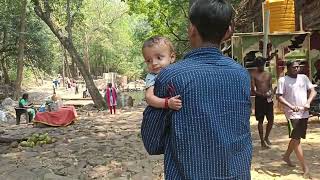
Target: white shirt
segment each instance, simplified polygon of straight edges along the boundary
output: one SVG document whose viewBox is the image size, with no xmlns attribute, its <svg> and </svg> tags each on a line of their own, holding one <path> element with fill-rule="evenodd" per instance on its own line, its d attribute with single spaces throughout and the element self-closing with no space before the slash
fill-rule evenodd
<svg viewBox="0 0 320 180">
<path fill-rule="evenodd" d="M 288 76 L 281 77 L 279 80 L 276 94 L 282 95 L 283 98 L 292 105 L 294 106 L 303 107 L 307 102 L 308 97 L 307 96 L 307 91 L 312 88 L 314 87 L 314 86 L 306 75 L 302 74 L 298 74 L 296 78 L 292 78 Z M 304 110 L 300 110 L 297 112 L 293 112 L 293 110 L 286 106 L 284 106 L 284 110 L 285 114 L 288 119 L 298 119 L 309 118 L 309 112 Z"/>
</svg>

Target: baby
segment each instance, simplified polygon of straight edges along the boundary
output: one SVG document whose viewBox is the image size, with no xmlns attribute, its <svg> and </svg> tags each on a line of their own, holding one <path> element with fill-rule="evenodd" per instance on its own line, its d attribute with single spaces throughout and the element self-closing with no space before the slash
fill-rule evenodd
<svg viewBox="0 0 320 180">
<path fill-rule="evenodd" d="M 159 36 L 153 36 L 145 41 L 142 48 L 143 57 L 144 57 L 149 73 L 146 77 L 146 92 L 145 97 L 148 104 L 153 107 L 158 108 L 169 108 L 175 110 L 179 110 L 182 106 L 182 102 L 179 95 L 169 98 L 160 98 L 154 95 L 154 86 L 157 75 L 161 70 L 169 65 L 174 62 L 175 58 L 175 54 L 173 46 L 171 42 L 167 38 Z"/>
</svg>

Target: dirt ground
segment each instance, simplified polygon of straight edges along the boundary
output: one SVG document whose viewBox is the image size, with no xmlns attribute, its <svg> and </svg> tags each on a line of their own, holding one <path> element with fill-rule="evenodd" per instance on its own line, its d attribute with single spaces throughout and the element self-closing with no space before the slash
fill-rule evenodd
<svg viewBox="0 0 320 180">
<path fill-rule="evenodd" d="M 142 116 L 143 107 L 135 107 L 135 108 L 119 110 L 117 115 L 110 115 L 107 111 L 103 112 L 78 110 L 78 119 L 74 124 L 67 127 L 55 128 L 35 128 L 29 125 L 23 124 L 19 126 L 12 124 L 0 124 L 0 134 L 4 137 L 27 137 L 36 132 L 45 133 L 57 138 L 57 142 L 53 144 L 40 147 L 30 148 L 10 145 L 8 144 L 0 144 L 0 180 L 16 180 L 21 179 L 25 180 L 42 179 L 46 180 L 53 179 L 67 180 L 74 179 L 114 179 L 118 180 L 133 179 L 140 180 L 163 179 L 163 156 L 149 156 L 145 151 L 139 134 Z M 290 180 L 303 179 L 300 166 L 292 168 L 288 166 L 281 160 L 281 156 L 286 150 L 289 139 L 287 133 L 286 121 L 283 115 L 276 115 L 274 127 L 271 132 L 270 139 L 273 144 L 269 150 L 261 150 L 257 127 L 257 123 L 253 116 L 251 119 L 251 126 L 254 149 L 252 164 L 252 180 L 268 180 L 273 179 Z M 316 118 L 311 118 L 308 128 L 307 137 L 302 143 L 306 160 L 308 162 L 313 179 L 320 179 L 320 120 Z M 44 88 L 30 89 L 29 91 L 32 96 L 40 101 L 51 94 L 51 87 Z M 73 97 L 72 92 L 60 89 L 57 95 Z M 292 161 L 298 165 L 297 159 L 293 153 Z"/>
<path fill-rule="evenodd" d="M 253 116 L 251 119 L 251 124 L 252 135 L 254 146 L 254 151 L 252 165 L 252 179 L 257 180 L 277 179 L 286 180 L 299 179 L 303 179 L 302 175 L 302 171 L 293 152 L 291 159 L 297 166 L 295 167 L 290 167 L 285 164 L 281 159 L 282 154 L 285 152 L 289 141 L 288 134 L 285 117 L 282 115 L 277 115 L 275 118 L 275 124 L 273 128 L 271 133 L 270 138 L 273 144 L 269 150 L 262 150 L 260 146 L 260 142 L 258 133 L 257 128 L 257 123 Z M 319 153 L 320 145 L 320 120 L 316 117 L 312 117 L 309 122 L 307 136 L 305 140 L 302 140 L 302 147 L 304 151 L 305 158 L 309 166 L 311 173 L 312 179 L 320 179 L 320 157 Z"/>
</svg>

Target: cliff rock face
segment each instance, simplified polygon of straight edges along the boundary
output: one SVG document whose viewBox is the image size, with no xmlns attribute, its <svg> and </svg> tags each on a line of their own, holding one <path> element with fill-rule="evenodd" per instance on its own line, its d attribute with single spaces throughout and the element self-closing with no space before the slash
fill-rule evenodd
<svg viewBox="0 0 320 180">
<path fill-rule="evenodd" d="M 262 31 L 263 24 L 262 19 L 262 0 L 242 0 L 236 10 L 235 21 L 235 28 L 236 32 L 252 32 L 252 24 L 254 21 L 255 27 L 255 31 L 257 32 Z"/>
<path fill-rule="evenodd" d="M 263 0 L 242 0 L 236 10 L 235 22 L 236 24 L 236 32 L 252 32 L 252 21 L 255 25 L 255 31 L 261 32 L 263 31 L 262 10 L 262 4 Z M 320 30 L 320 10 L 319 12 L 320 4 L 319 0 L 295 0 L 296 8 L 295 6 L 296 16 L 296 30 L 299 30 L 299 15 L 301 12 L 303 19 L 303 26 L 304 30 L 308 31 L 315 30 Z"/>
<path fill-rule="evenodd" d="M 320 5 L 320 1 L 318 0 L 304 0 L 302 4 L 300 1 L 302 7 L 303 25 L 306 30 L 320 30 L 320 10 L 319 12 Z"/>
</svg>

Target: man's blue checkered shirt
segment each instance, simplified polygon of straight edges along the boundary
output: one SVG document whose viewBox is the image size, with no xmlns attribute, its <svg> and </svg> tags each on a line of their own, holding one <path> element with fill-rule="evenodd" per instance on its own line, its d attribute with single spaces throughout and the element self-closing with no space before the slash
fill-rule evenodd
<svg viewBox="0 0 320 180">
<path fill-rule="evenodd" d="M 230 58 L 223 56 L 219 50 L 215 48 L 200 48 L 194 50 L 185 56 L 183 60 L 172 65 L 161 71 L 156 80 L 155 85 L 155 95 L 159 97 L 168 97 L 176 95 L 180 95 L 184 106 L 178 111 L 171 111 L 167 109 L 158 109 L 148 106 L 144 111 L 141 131 L 142 137 L 145 147 L 149 154 L 164 154 L 165 174 L 166 179 L 174 180 L 187 179 L 229 179 L 246 180 L 250 179 L 250 170 L 252 154 L 252 145 L 249 120 L 250 116 L 250 75 L 242 66 Z"/>
</svg>

